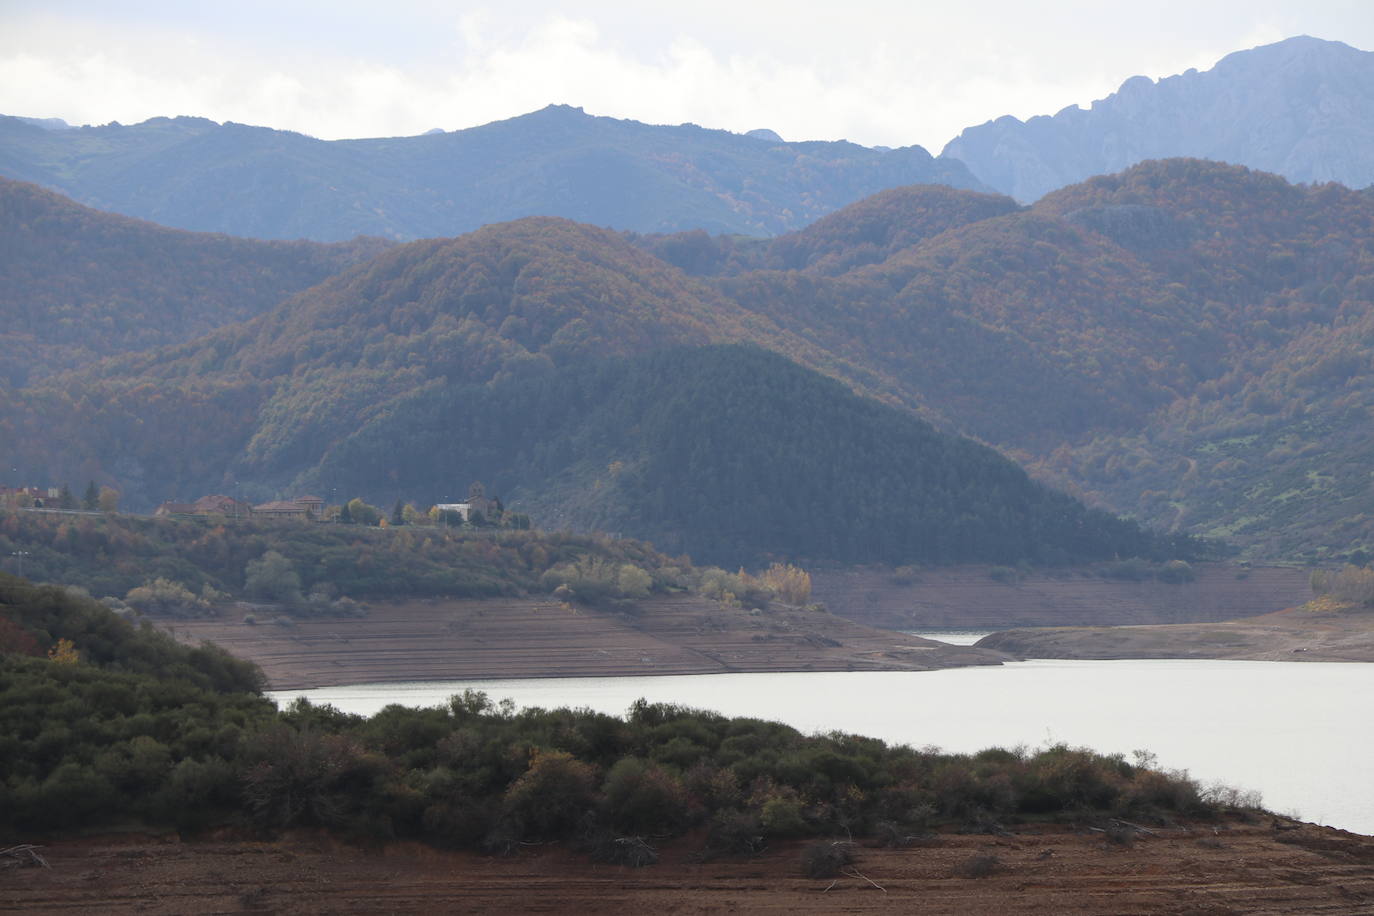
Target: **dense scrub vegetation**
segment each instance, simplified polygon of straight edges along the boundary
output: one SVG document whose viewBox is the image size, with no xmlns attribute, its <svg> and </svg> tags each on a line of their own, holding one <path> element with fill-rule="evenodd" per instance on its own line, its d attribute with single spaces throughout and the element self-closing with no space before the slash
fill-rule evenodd
<svg viewBox="0 0 1374 916">
<path fill-rule="evenodd" d="M 1374 332 L 1374 200 L 1337 186 L 1303 187 L 1221 163 L 1157 161 L 1057 192 L 1024 211 L 1003 198 L 944 189 L 891 190 L 787 237 L 763 242 L 689 235 L 638 239 L 553 219 L 524 220 L 456 238 L 403 245 L 346 276 L 322 284 L 253 323 L 23 391 L 0 390 L 0 458 L 30 482 L 65 478 L 117 485 L 132 508 L 220 487 L 227 474 L 265 496 L 329 465 L 347 439 L 421 403 L 452 400 L 462 385 L 494 386 L 546 383 L 591 361 L 630 358 L 665 347 L 742 341 L 764 347 L 949 429 L 974 435 L 1028 465 L 1039 480 L 1162 528 L 1232 539 L 1267 557 L 1337 558 L 1374 542 L 1374 506 L 1366 483 L 1374 446 L 1363 431 L 1374 397 L 1369 351 Z M 491 459 L 489 427 L 450 426 L 440 447 L 456 465 Z M 505 466 L 551 467 L 553 457 L 590 451 L 563 435 L 502 459 Z M 709 476 L 729 480 L 739 441 L 716 439 Z M 361 492 L 384 505 L 411 481 L 385 476 Z M 855 493 L 869 486 L 862 478 L 833 479 L 830 491 Z M 567 480 L 586 480 L 590 470 L 567 463 L 558 472 Z M 395 451 L 404 459 L 409 431 L 393 424 Z M 502 485 L 534 490 L 534 478 Z"/>
<path fill-rule="evenodd" d="M 37 186 L 0 178 L 0 316 L 0 384 L 20 385 L 29 377 L 86 364 L 105 356 L 181 342 L 262 313 L 285 298 L 376 254 L 387 246 L 379 239 L 358 239 L 351 243 L 327 245 L 308 242 L 267 242 L 179 231 L 86 208 Z"/>
<path fill-rule="evenodd" d="M 511 709 L 473 691 L 453 698 L 447 706 L 419 710 L 392 706 L 367 719 L 298 701 L 279 713 L 259 695 L 243 664 L 177 644 L 150 629 L 134 629 L 88 599 L 0 575 L 0 685 L 0 836 L 13 842 L 70 828 L 164 826 L 190 830 L 228 823 L 270 832 L 296 826 L 321 826 L 366 843 L 402 838 L 510 854 L 526 841 L 571 840 L 595 856 L 617 860 L 618 836 L 667 836 L 706 826 L 708 852 L 728 855 L 753 853 L 774 838 L 845 832 L 898 842 L 946 823 L 981 830 L 1027 818 L 1082 820 L 1114 815 L 1163 820 L 1206 815 L 1216 809 L 1186 777 L 1162 774 L 1117 758 L 1057 746 L 1034 754 L 993 749 L 974 755 L 940 754 L 841 733 L 810 737 L 777 723 L 638 702 L 624 719 L 583 710 Z M 73 652 L 43 657 L 53 639 L 70 639 Z M 5 633 L 27 635 L 37 648 L 17 652 Z"/>
<path fill-rule="evenodd" d="M 33 579 L 82 588 L 95 595 L 122 598 L 152 614 L 192 616 L 209 612 L 209 604 L 232 595 L 295 606 L 301 611 L 332 613 L 338 596 L 357 599 L 429 596 L 484 597 L 548 591 L 562 583 L 546 581 L 550 571 L 601 564 L 617 573 L 626 566 L 642 571 L 652 589 L 688 588 L 695 571 L 683 561 L 672 561 L 640 541 L 523 530 L 455 530 L 440 526 L 404 526 L 385 529 L 358 526 L 204 518 L 156 519 L 123 515 L 69 517 L 0 509 L 0 554 L 11 569 L 22 550 L 25 574 Z M 129 596 L 129 592 L 147 588 L 150 594 Z"/>
</svg>

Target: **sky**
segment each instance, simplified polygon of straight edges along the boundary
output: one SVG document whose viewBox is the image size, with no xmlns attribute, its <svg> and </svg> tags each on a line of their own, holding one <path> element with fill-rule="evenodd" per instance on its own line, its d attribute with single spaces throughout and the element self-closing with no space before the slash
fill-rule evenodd
<svg viewBox="0 0 1374 916">
<path fill-rule="evenodd" d="M 922 145 L 936 153 L 962 129 L 1008 114 L 1024 118 L 1105 97 L 1134 74 L 1160 78 L 1193 68 L 1208 69 L 1225 54 L 1304 33 L 1374 50 L 1374 0 L 1156 0 L 1152 3 L 958 0 L 811 4 L 797 0 L 697 0 L 674 4 L 589 0 L 578 3 L 440 0 L 218 0 L 0 0 L 0 114 L 62 118 L 73 124 L 134 123 L 155 116 L 193 115 L 303 132 L 323 139 L 406 135 L 476 126 L 562 102 L 596 114 L 660 124 L 693 123 L 736 131 L 770 128 L 789 140 L 846 139 L 867 145 Z"/>
</svg>

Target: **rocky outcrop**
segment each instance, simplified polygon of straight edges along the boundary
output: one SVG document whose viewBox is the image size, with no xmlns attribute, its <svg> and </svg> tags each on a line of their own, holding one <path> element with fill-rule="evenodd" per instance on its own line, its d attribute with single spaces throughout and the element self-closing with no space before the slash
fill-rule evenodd
<svg viewBox="0 0 1374 916">
<path fill-rule="evenodd" d="M 962 160 L 981 181 L 1026 203 L 1048 192 L 1095 175 L 1115 172 L 1150 158 L 1187 157 L 1213 159 L 1273 172 L 1296 182 L 1338 182 L 1358 189 L 1374 183 L 1374 54 L 1337 42 L 1303 36 L 1227 56 L 1208 72 L 1192 70 L 1156 82 L 1144 76 L 1131 77 L 1114 94 L 1083 109 L 1076 105 L 1023 122 L 1010 116 L 967 129 L 945 147 L 942 157 Z"/>
</svg>

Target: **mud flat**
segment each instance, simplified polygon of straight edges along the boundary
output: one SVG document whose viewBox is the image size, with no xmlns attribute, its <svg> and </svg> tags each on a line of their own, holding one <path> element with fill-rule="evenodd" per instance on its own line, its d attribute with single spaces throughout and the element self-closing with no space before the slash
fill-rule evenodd
<svg viewBox="0 0 1374 916">
<path fill-rule="evenodd" d="M 1009 630 L 988 635 L 977 643 L 978 647 L 999 649 L 1022 658 L 1063 659 L 1135 659 L 1162 658 L 1345 662 L 1374 662 L 1374 611 L 1326 608 L 1316 605 L 1291 608 L 1251 618 L 1218 623 L 1099 627 L 1063 627 Z"/>
<path fill-rule="evenodd" d="M 944 834 L 903 849 L 857 848 L 857 875 L 818 879 L 803 877 L 798 864 L 807 840 L 775 844 L 753 859 L 698 861 L 699 839 L 688 836 L 663 844 L 659 864 L 639 869 L 591 863 L 585 856 L 560 845 L 533 847 L 511 858 L 493 858 L 402 843 L 363 851 L 318 834 L 297 834 L 275 841 L 103 838 L 52 842 L 42 850 L 50 866 L 0 870 L 0 911 L 30 913 L 187 914 L 278 912 L 296 914 L 498 912 L 596 913 L 817 912 L 915 912 L 935 914 L 1290 914 L 1298 912 L 1374 912 L 1374 839 L 1265 816 L 1251 823 L 1226 821 L 1158 828 L 1115 842 L 1089 828 L 1045 827 L 1000 836 Z M 989 875 L 963 876 L 976 856 L 993 858 Z"/>
<path fill-rule="evenodd" d="M 1104 577 L 1098 569 L 1036 571 L 1011 577 L 993 578 L 1012 571 L 985 566 L 968 566 L 919 570 L 905 577 L 880 569 L 812 570 L 814 598 L 825 603 L 833 612 L 872 626 L 898 630 L 930 628 L 1005 629 L 1015 627 L 1182 623 L 1230 620 L 1273 612 L 1309 600 L 1308 570 L 1292 567 L 1243 567 L 1209 564 L 1195 566 L 1196 579 L 1190 582 L 1126 581 Z"/>
<path fill-rule="evenodd" d="M 954 646 L 870 627 L 826 612 L 776 607 L 757 614 L 697 597 L 682 596 L 649 600 L 634 608 L 610 611 L 568 606 L 548 599 L 440 600 L 372 604 L 364 618 L 319 618 L 272 622 L 275 612 L 265 608 L 252 611 L 256 624 L 244 623 L 248 608 L 225 609 L 215 618 L 167 623 L 177 637 L 190 643 L 208 639 L 261 666 L 275 690 L 363 683 L 491 678 L 572 677 L 743 672 L 916 670 L 1000 664 L 1010 658 L 999 651 Z"/>
</svg>

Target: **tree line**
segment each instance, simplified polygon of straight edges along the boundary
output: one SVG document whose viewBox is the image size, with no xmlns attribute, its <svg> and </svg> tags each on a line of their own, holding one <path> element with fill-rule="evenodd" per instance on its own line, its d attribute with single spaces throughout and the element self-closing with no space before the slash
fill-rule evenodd
<svg viewBox="0 0 1374 916">
<path fill-rule="evenodd" d="M 841 733 L 808 736 L 779 723 L 638 701 L 623 718 L 580 709 L 519 709 L 472 690 L 428 710 L 393 705 L 368 718 L 299 700 L 282 710 L 261 696 L 261 673 L 211 647 L 190 648 L 149 627 L 135 627 L 87 598 L 0 574 L 0 835 L 11 841 L 118 825 L 195 831 L 229 825 L 271 833 L 295 827 L 322 827 L 359 843 L 409 839 L 508 855 L 528 842 L 565 840 L 597 859 L 647 865 L 661 839 L 696 831 L 707 855 L 748 855 L 781 838 L 842 834 L 900 845 L 942 827 L 987 831 L 1030 819 L 1084 823 L 1115 816 L 1159 822 L 1218 815 L 1226 805 L 1182 774 L 1165 774 L 1124 758 L 1055 746 L 1035 753 L 992 749 L 971 755 L 938 753 Z"/>
</svg>

